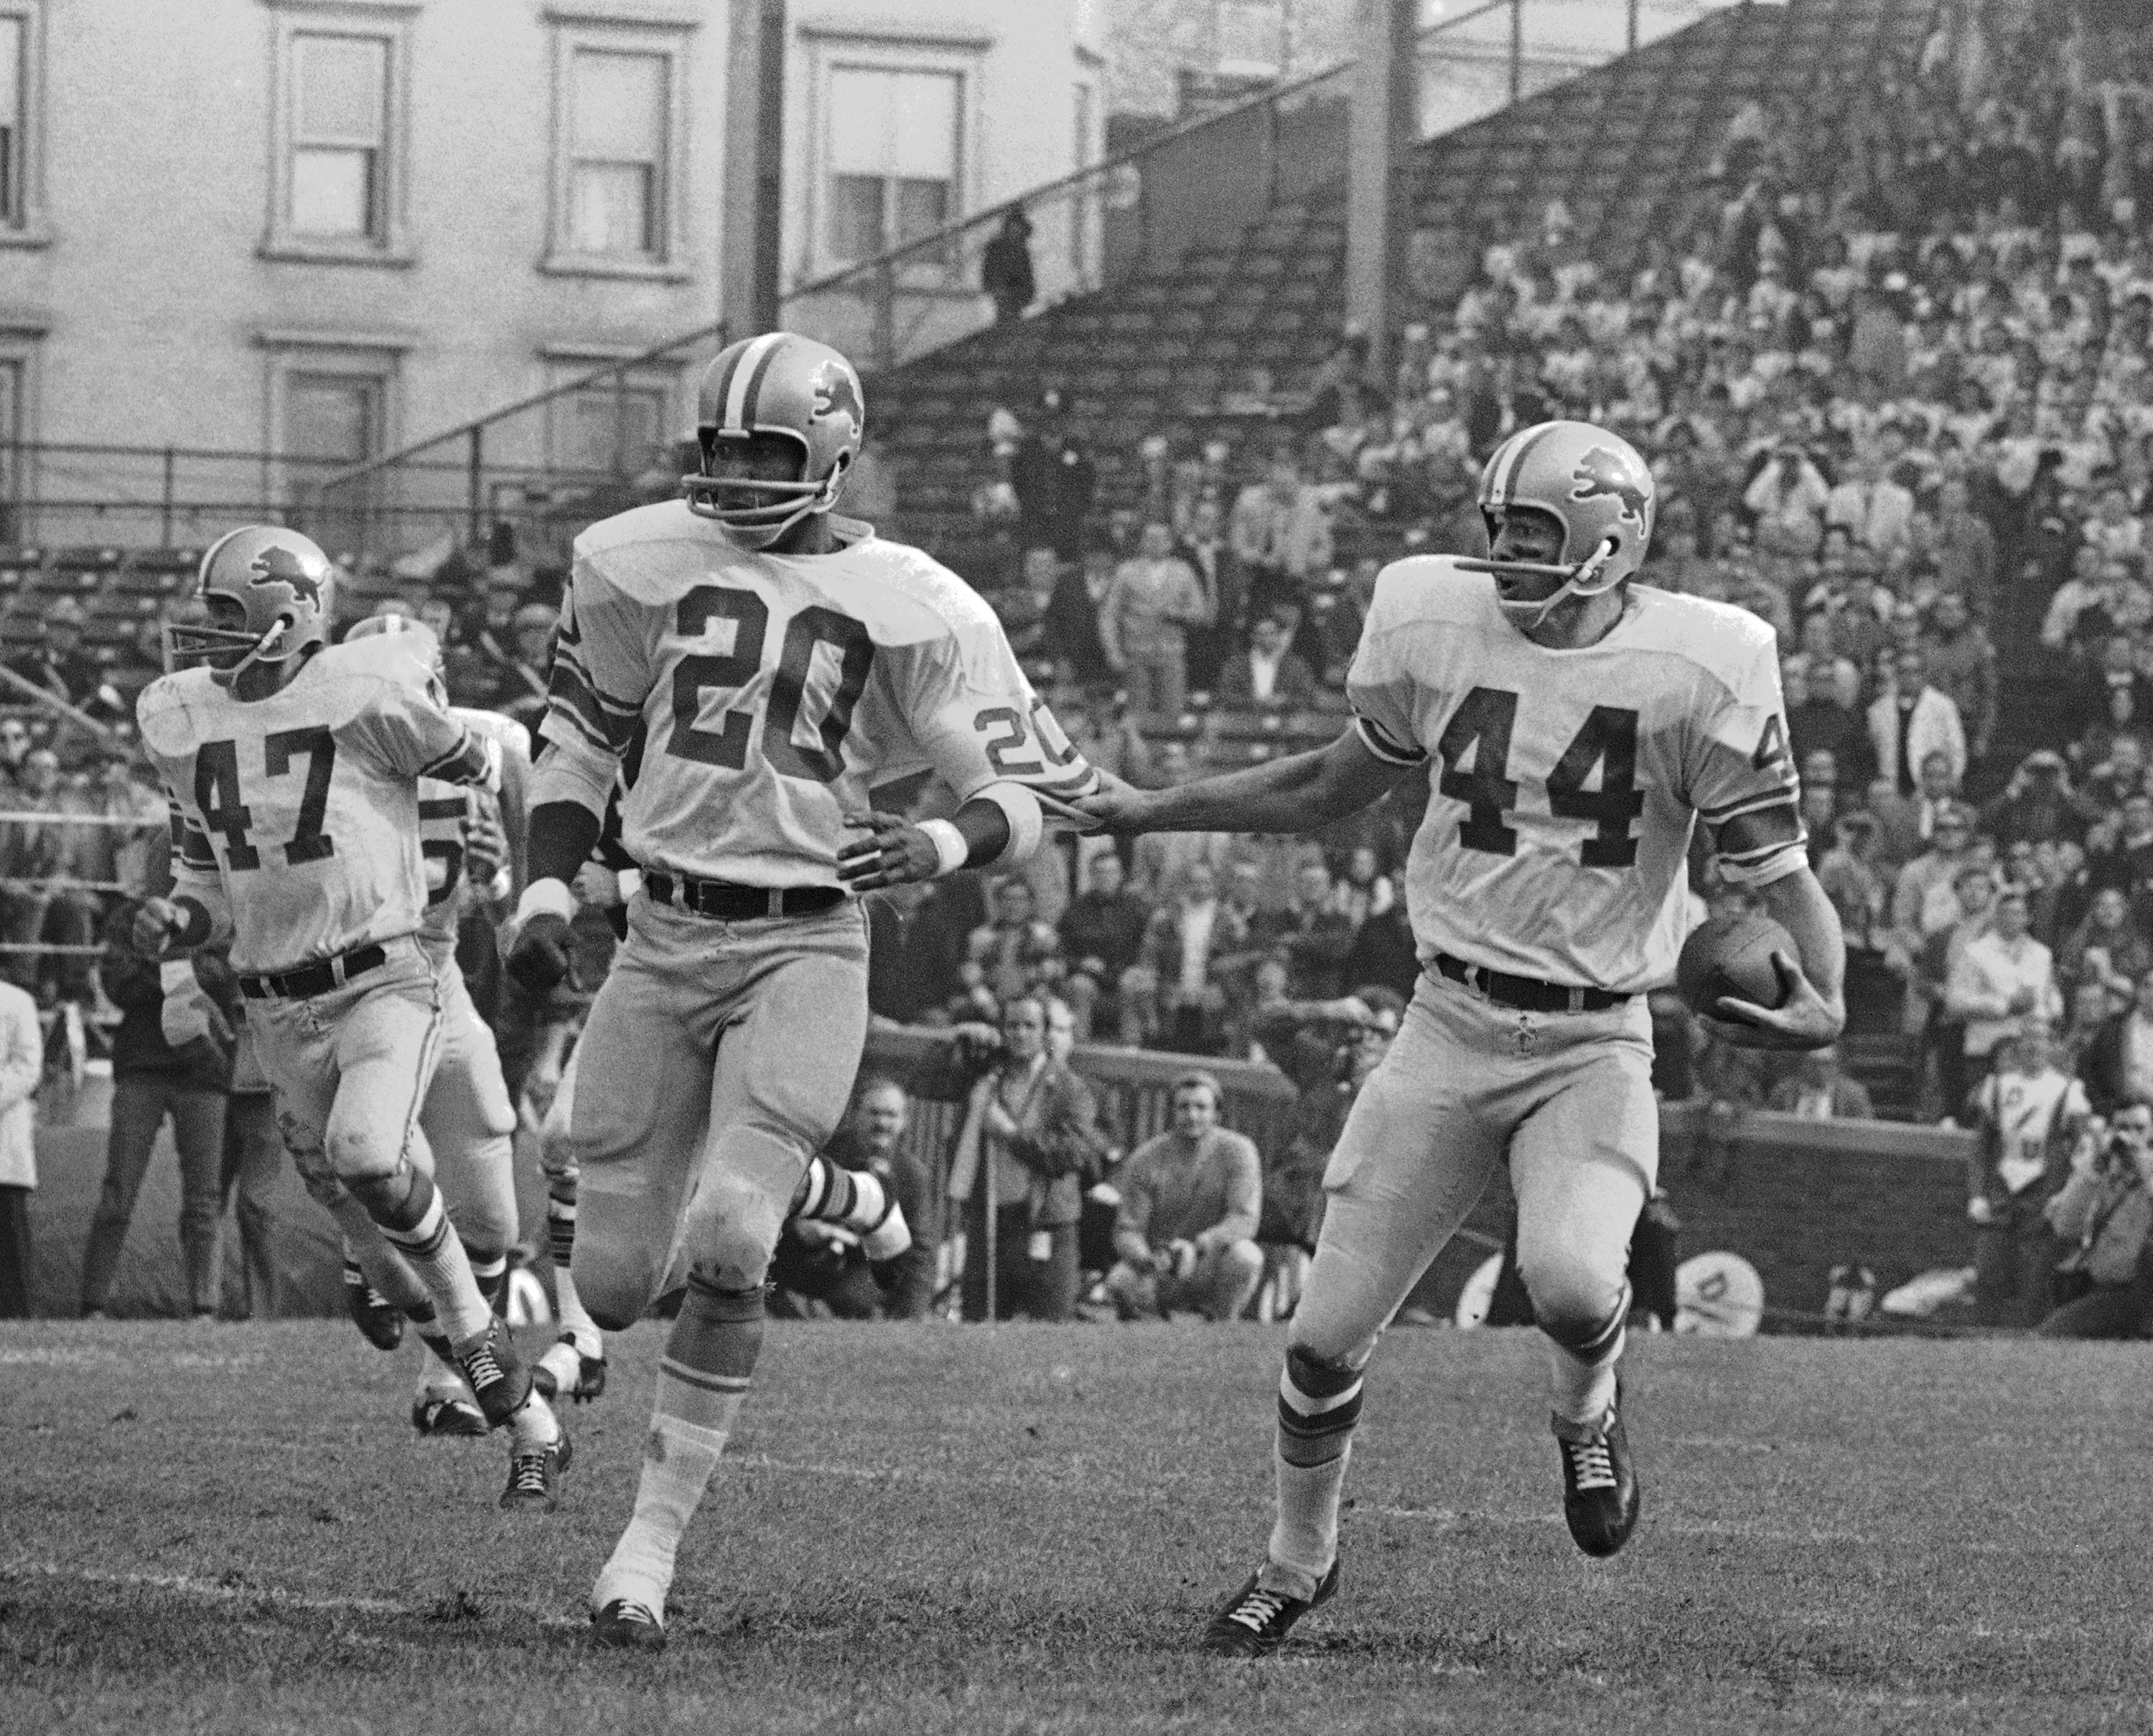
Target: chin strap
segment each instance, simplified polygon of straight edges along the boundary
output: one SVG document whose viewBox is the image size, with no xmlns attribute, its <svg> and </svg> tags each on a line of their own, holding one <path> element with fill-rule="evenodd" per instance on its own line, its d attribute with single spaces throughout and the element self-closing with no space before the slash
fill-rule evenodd
<svg viewBox="0 0 2153 1736">
<path fill-rule="evenodd" d="M 251 649 L 228 670 L 213 671 L 226 685 L 236 682 L 242 673 L 262 661 L 267 660 L 267 654 L 271 643 L 285 634 L 297 625 L 296 617 L 287 612 L 279 613 L 269 629 L 266 630 Z"/>
</svg>

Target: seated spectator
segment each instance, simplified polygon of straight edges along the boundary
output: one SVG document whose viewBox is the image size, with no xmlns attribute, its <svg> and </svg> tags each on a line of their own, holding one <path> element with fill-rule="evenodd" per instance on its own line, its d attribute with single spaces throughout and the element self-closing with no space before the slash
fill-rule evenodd
<svg viewBox="0 0 2153 1736">
<path fill-rule="evenodd" d="M 1151 903 L 1127 887 L 1120 857 L 1108 849 L 1092 859 L 1089 886 L 1072 900 L 1059 926 L 1061 951 L 1071 970 L 1070 987 L 1081 1030 L 1088 1036 L 1095 1026 L 1104 1033 L 1119 1028 L 1118 986 L 1125 973 L 1138 963 L 1152 913 Z"/>
<path fill-rule="evenodd" d="M 2142 1102 L 2125 1106 L 2111 1119 L 2105 1133 L 2084 1142 L 2072 1160 L 2069 1178 L 2048 1203 L 2046 1221 L 2067 1250 L 2057 1265 L 2050 1294 L 2059 1304 L 2038 1323 L 2040 1336 L 2139 1340 L 2153 1335 L 2153 1275 L 2147 1272 L 2146 1248 L 2153 1224 L 2153 1108 Z"/>
<path fill-rule="evenodd" d="M 2057 1254 L 2045 1209 L 2065 1177 L 2090 1111 L 2085 1092 L 2078 1081 L 2058 1067 L 2045 1026 L 2035 1023 L 2001 1047 L 1998 1072 L 1975 1088 L 1970 1104 L 1978 1138 L 1970 1182 L 1968 1215 L 1977 1227 L 1976 1295 L 1988 1323 L 2005 1326 L 2031 1325 L 2049 1311 L 2049 1280 Z"/>
<path fill-rule="evenodd" d="M 1329 870 L 1320 861 L 1306 863 L 1296 873 L 1292 899 L 1284 910 L 1264 915 L 1251 927 L 1250 943 L 1263 950 L 1282 950 L 1289 965 L 1288 994 L 1299 1000 L 1324 1000 L 1336 997 L 1345 990 L 1343 965 L 1356 937 L 1352 920 L 1336 905 Z"/>
<path fill-rule="evenodd" d="M 1806 764 L 1814 751 L 1829 751 L 1843 782 L 1855 788 L 1866 782 L 1873 756 L 1865 719 L 1857 710 L 1840 705 L 1831 682 L 1813 683 L 1808 659 L 1791 656 L 1782 665 L 1783 698 L 1786 707 L 1789 746 L 1798 764 Z"/>
<path fill-rule="evenodd" d="M 1306 705 L 1314 703 L 1318 695 L 1317 682 L 1307 663 L 1290 649 L 1286 623 L 1276 612 L 1267 613 L 1255 624 L 1248 649 L 1227 658 L 1221 668 L 1219 697 L 1224 705 L 1278 706 Z"/>
<path fill-rule="evenodd" d="M 2153 683 L 2137 668 L 2137 649 L 2130 636 L 2117 633 L 2103 642 L 2100 665 L 2087 679 L 2079 706 L 2080 715 L 2091 720 L 2089 736 L 2096 735 L 2105 742 L 2123 735 L 2141 737 L 2153 726 Z"/>
<path fill-rule="evenodd" d="M 1093 1179 L 1103 1153 L 1092 1090 L 1070 1068 L 1046 1052 L 1046 1005 L 1036 996 L 1025 995 L 1004 1006 L 999 1048 L 990 1026 L 959 1028 L 985 1067 L 965 1089 L 966 1112 L 952 1158 L 946 1192 L 960 1227 L 963 1311 L 967 1320 L 1015 1317 L 1066 1321 L 1073 1313 L 1077 1283 L 1077 1234 L 1084 1188 Z"/>
<path fill-rule="evenodd" d="M 1801 1054 L 1797 1060 L 1795 1074 L 1770 1089 L 1766 1106 L 1773 1110 L 1814 1119 L 1874 1119 L 1873 1106 L 1865 1087 L 1841 1072 L 1840 1051 L 1835 1044 Z"/>
<path fill-rule="evenodd" d="M 1929 936 L 1953 925 L 1962 915 L 1957 893 L 1958 876 L 1968 864 L 1973 837 L 1971 812 L 1957 803 L 1946 803 L 1937 809 L 1928 848 L 1905 864 L 1896 877 L 1891 904 L 1894 944 L 1906 960 L 1917 955 Z"/>
<path fill-rule="evenodd" d="M 2054 978 L 2051 951 L 2028 934 L 2030 914 L 2026 889 L 2014 885 L 2001 888 L 1994 902 L 1990 931 L 1970 938 L 1949 969 L 1943 1000 L 1949 1013 L 1965 1021 L 1964 1051 L 1970 1075 L 1985 1071 L 2000 1043 L 2023 1033 L 2031 1021 L 2049 1025 L 2060 1020 L 2064 1007 Z M 1947 1112 L 1954 1112 L 1957 1103 L 1947 1093 Z"/>
<path fill-rule="evenodd" d="M 2089 832 L 2086 866 L 2089 884 L 2095 891 L 2110 887 L 2121 891 L 2135 904 L 2140 899 L 2153 876 L 2153 794 L 2140 789 L 2125 796 L 2116 815 Z"/>
<path fill-rule="evenodd" d="M 1058 955 L 1060 942 L 1055 929 L 1036 916 L 1033 889 L 1027 880 L 1010 873 L 992 882 L 990 921 L 973 931 L 967 942 L 967 956 L 980 970 L 985 988 L 998 1005 L 1007 1004 L 1028 990 L 1036 980 L 1042 962 Z"/>
<path fill-rule="evenodd" d="M 907 1252 L 878 1265 L 869 1263 L 855 1234 L 824 1220 L 789 1219 L 773 1258 L 770 1280 L 776 1291 L 800 1302 L 817 1302 L 838 1318 L 864 1320 L 883 1315 L 893 1319 L 917 1319 L 929 1313 L 934 1291 L 936 1233 L 926 1171 L 918 1159 L 898 1147 L 909 1121 L 909 1102 L 903 1087 L 887 1077 L 872 1077 L 861 1086 L 850 1122 L 835 1135 L 822 1153 L 832 1164 L 874 1173 L 906 1219 L 913 1240 Z M 795 1306 L 790 1311 L 803 1314 L 812 1311 Z"/>
<path fill-rule="evenodd" d="M 1324 1211 L 1321 1174 L 1359 1091 L 1395 1039 L 1407 1002 L 1388 988 L 1370 985 L 1340 1000 L 1320 1003 L 1295 1002 L 1285 999 L 1283 966 L 1268 965 L 1260 971 L 1260 995 L 1253 1026 L 1262 1057 L 1291 1079 L 1299 1091 L 1281 1147 L 1270 1153 L 1264 1178 L 1264 1211 L 1259 1240 L 1266 1245 L 1291 1243 L 1312 1254 Z"/>
<path fill-rule="evenodd" d="M 1219 1051 L 1228 1007 L 1224 987 L 1214 979 L 1214 968 L 1247 952 L 1250 943 L 1248 925 L 1233 909 L 1218 898 L 1214 872 L 1200 860 L 1184 867 L 1175 900 L 1156 909 L 1148 923 L 1138 962 L 1118 985 L 1122 1003 L 1122 1041 L 1194 1054 L 1214 1054 Z"/>
<path fill-rule="evenodd" d="M 1389 910 L 1396 901 L 1397 889 L 1392 877 L 1382 872 L 1376 847 L 1364 843 L 1353 846 L 1347 854 L 1346 868 L 1334 888 L 1333 902 L 1356 929 L 1370 917 Z"/>
<path fill-rule="evenodd" d="M 1193 1070 L 1175 1079 L 1172 1093 L 1173 1128 L 1139 1145 L 1122 1164 L 1116 1182 L 1121 1198 L 1114 1242 L 1118 1260 L 1106 1279 L 1106 1289 L 1122 1319 L 1164 1318 L 1180 1308 L 1195 1308 L 1214 1322 L 1237 1318 L 1254 1295 L 1265 1263 L 1255 1240 L 1261 1213 L 1261 1171 L 1256 1148 L 1246 1137 L 1217 1126 L 1221 1090 L 1211 1074 Z"/>
</svg>

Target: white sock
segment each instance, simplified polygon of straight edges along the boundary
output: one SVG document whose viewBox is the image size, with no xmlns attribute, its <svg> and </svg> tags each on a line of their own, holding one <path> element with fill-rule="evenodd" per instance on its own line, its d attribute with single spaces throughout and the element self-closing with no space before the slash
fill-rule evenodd
<svg viewBox="0 0 2153 1736">
<path fill-rule="evenodd" d="M 462 1346 L 484 1336 L 493 1315 L 474 1277 L 466 1253 L 450 1225 L 440 1196 L 436 1191 L 419 1223 L 408 1231 L 382 1231 L 384 1239 L 400 1253 L 420 1277 L 435 1305 L 440 1327 L 453 1345 Z"/>
<path fill-rule="evenodd" d="M 1350 1445 L 1336 1459 L 1319 1466 L 1302 1468 L 1276 1459 L 1277 1514 L 1260 1585 L 1305 1600 L 1313 1596 L 1321 1578 L 1328 1572 L 1337 1555 L 1340 1499 L 1351 1453 Z"/>
<path fill-rule="evenodd" d="M 1552 1341 L 1549 1341 L 1552 1412 L 1564 1421 L 1596 1428 L 1602 1423 L 1615 1400 L 1617 1369 L 1623 1341 L 1618 1336 L 1611 1353 L 1596 1363 L 1588 1363 Z"/>
<path fill-rule="evenodd" d="M 562 1330 L 573 1337 L 575 1347 L 582 1355 L 598 1359 L 603 1356 L 603 1333 L 582 1303 L 568 1267 L 557 1264 L 554 1272 L 557 1320 Z"/>
<path fill-rule="evenodd" d="M 581 1374 L 579 1349 L 574 1342 L 561 1341 L 550 1347 L 538 1360 L 537 1367 L 547 1371 L 552 1378 L 557 1392 L 571 1393 L 579 1382 Z"/>
<path fill-rule="evenodd" d="M 719 1463 L 738 1403 L 736 1397 L 728 1412 L 726 1429 L 700 1427 L 662 1413 L 654 1414 L 645 1446 L 634 1515 L 598 1579 L 591 1597 L 594 1611 L 621 1598 L 642 1606 L 662 1619 L 679 1543 Z"/>
</svg>

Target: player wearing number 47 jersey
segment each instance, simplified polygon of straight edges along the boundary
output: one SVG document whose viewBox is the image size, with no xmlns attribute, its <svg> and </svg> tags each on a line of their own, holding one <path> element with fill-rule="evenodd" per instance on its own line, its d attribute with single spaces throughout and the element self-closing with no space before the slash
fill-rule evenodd
<svg viewBox="0 0 2153 1736">
<path fill-rule="evenodd" d="M 684 481 L 686 500 L 624 513 L 578 538 L 535 773 L 527 890 L 508 968 L 537 990 L 563 973 L 569 883 L 591 852 L 630 743 L 639 741 L 621 810 L 621 841 L 643 873 L 624 945 L 593 1006 L 580 1046 L 572 1134 L 582 1174 L 573 1281 L 600 1326 L 625 1328 L 663 1291 L 685 1280 L 687 1295 L 666 1347 L 633 1520 L 600 1575 L 592 1600 L 597 1636 L 608 1644 L 657 1647 L 676 1549 L 731 1428 L 760 1350 L 766 1271 L 789 1207 L 876 1233 L 891 1210 L 872 1175 L 802 1180 L 847 1105 L 867 1026 L 865 927 L 850 891 L 1029 857 L 1042 836 L 1042 804 L 1087 794 L 1097 779 L 1033 695 L 990 609 L 961 580 L 929 558 L 832 514 L 865 427 L 860 382 L 842 355 L 819 343 L 776 332 L 730 346 L 705 372 L 698 406 L 702 467 Z M 960 798 L 954 817 L 917 826 L 868 811 L 868 788 L 931 768 Z"/>
<path fill-rule="evenodd" d="M 1423 972 L 1399 1036 L 1356 1099 L 1323 1178 L 1328 1201 L 1315 1260 L 1290 1330 L 1275 1433 L 1276 1520 L 1265 1560 L 1206 1628 L 1205 1649 L 1239 1656 L 1266 1653 L 1339 1583 L 1338 1507 L 1367 1367 L 1380 1332 L 1505 1160 L 1518 1201 L 1519 1269 L 1547 1338 L 1565 1519 L 1579 1547 L 1599 1556 L 1623 1546 L 1639 1509 L 1616 1377 L 1628 1305 L 1626 1250 L 1655 1176 L 1657 1138 L 1645 990 L 1671 979 L 1680 937 L 1687 844 L 1698 817 L 1709 827 L 1724 877 L 1753 888 L 1799 949 L 1778 962 L 1787 993 L 1777 1009 L 1723 1000 L 1716 1023 L 1733 1043 L 1801 1049 L 1828 1043 L 1840 1027 L 1843 948 L 1834 911 L 1809 872 L 1769 627 L 1736 608 L 1631 584 L 1652 531 L 1653 481 L 1626 442 L 1586 423 L 1555 422 L 1519 431 L 1495 451 L 1480 483 L 1491 557 L 1404 559 L 1381 574 L 1347 684 L 1356 721 L 1327 749 L 1161 792 L 1110 789 L 1080 805 L 1114 831 L 1307 829 L 1344 817 L 1409 775 L 1429 777 L 1432 797 L 1409 854 L 1406 896 Z"/>
<path fill-rule="evenodd" d="M 418 1118 L 436 1062 L 444 1014 L 441 986 L 418 938 L 426 901 L 417 799 L 420 779 L 498 787 L 499 751 L 450 715 L 433 674 L 391 639 L 328 648 L 333 583 L 328 563 L 310 540 L 278 527 L 232 532 L 205 556 L 199 584 L 210 624 L 170 629 L 175 671 L 146 688 L 137 707 L 143 741 L 180 813 L 173 899 L 149 901 L 135 924 L 136 945 L 157 956 L 227 937 L 283 1138 L 310 1190 L 355 1233 L 379 1228 L 429 1291 L 443 1346 L 457 1361 L 487 1423 L 514 1431 L 506 1506 L 552 1509 L 568 1443 L 482 1295 L 434 1180 Z"/>
</svg>

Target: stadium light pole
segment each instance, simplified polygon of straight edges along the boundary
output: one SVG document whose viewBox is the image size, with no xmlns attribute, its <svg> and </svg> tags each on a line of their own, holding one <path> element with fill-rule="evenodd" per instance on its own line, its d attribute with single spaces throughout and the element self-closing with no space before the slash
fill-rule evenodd
<svg viewBox="0 0 2153 1736">
<path fill-rule="evenodd" d="M 1418 133 L 1418 0 L 1359 0 L 1356 84 L 1350 128 L 1346 288 L 1347 323 L 1367 333 L 1375 364 L 1387 366 L 1392 305 L 1410 222 L 1410 156 Z"/>
</svg>

